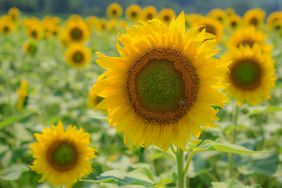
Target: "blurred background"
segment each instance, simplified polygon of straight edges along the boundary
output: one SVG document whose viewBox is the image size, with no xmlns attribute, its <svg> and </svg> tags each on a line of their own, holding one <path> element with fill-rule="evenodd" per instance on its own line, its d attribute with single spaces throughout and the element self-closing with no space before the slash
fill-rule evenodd
<svg viewBox="0 0 282 188">
<path fill-rule="evenodd" d="M 188 13 L 199 13 L 203 14 L 214 8 L 225 8 L 232 7 L 238 14 L 242 15 L 248 9 L 260 7 L 264 9 L 267 13 L 280 10 L 282 9 L 282 0 L 0 0 L 0 13 L 2 14 L 12 7 L 18 7 L 22 12 L 34 15 L 43 16 L 49 14 L 63 16 L 74 13 L 84 15 L 86 16 L 91 15 L 104 16 L 107 5 L 113 2 L 118 2 L 124 8 L 133 3 L 136 3 L 142 6 L 152 5 L 159 9 L 167 7 L 173 8 L 174 10 L 178 11 L 184 10 Z"/>
</svg>

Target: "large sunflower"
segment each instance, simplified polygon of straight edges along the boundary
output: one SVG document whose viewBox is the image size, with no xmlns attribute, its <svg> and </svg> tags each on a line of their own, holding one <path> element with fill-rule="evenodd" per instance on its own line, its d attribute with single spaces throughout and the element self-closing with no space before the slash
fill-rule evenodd
<svg viewBox="0 0 282 188">
<path fill-rule="evenodd" d="M 225 99 L 218 90 L 222 85 L 221 78 L 223 78 L 226 63 L 220 62 L 213 57 L 217 52 L 215 49 L 215 40 L 209 40 L 212 36 L 204 31 L 199 33 L 197 28 L 193 28 L 186 32 L 185 29 L 185 16 L 182 12 L 175 21 L 174 18 L 169 26 L 156 19 L 147 22 L 143 22 L 133 27 L 128 29 L 126 34 L 122 35 L 118 38 L 117 48 L 120 55 L 119 57 L 111 57 L 98 53 L 98 58 L 97 63 L 108 71 L 100 76 L 94 87 L 95 90 L 99 96 L 104 97 L 103 101 L 97 105 L 96 109 L 107 109 L 109 116 L 109 123 L 119 131 L 124 132 L 124 138 L 126 143 L 132 143 L 136 145 L 143 146 L 156 145 L 166 150 L 170 144 L 174 144 L 180 148 L 184 148 L 186 141 L 199 136 L 201 132 L 201 128 L 206 127 L 214 126 L 217 110 L 211 106 L 222 106 Z"/>
<path fill-rule="evenodd" d="M 223 35 L 223 28 L 220 22 L 212 18 L 206 17 L 204 17 L 198 20 L 198 21 L 194 23 L 194 26 L 198 26 L 199 27 L 199 31 L 202 31 L 204 29 L 207 31 L 205 32 L 212 34 L 216 37 L 217 41 L 220 41 Z"/>
<path fill-rule="evenodd" d="M 145 7 L 142 11 L 142 19 L 148 21 L 146 20 L 150 20 L 157 17 L 158 16 L 158 12 L 156 8 L 152 6 L 149 6 Z"/>
<path fill-rule="evenodd" d="M 261 47 L 256 44 L 253 48 L 241 46 L 242 47 L 234 49 L 226 55 L 227 61 L 231 62 L 229 66 L 230 71 L 226 73 L 225 79 L 228 84 L 227 91 L 228 95 L 236 99 L 238 103 L 242 103 L 247 102 L 250 104 L 255 105 L 265 100 L 270 98 L 271 89 L 274 87 L 275 81 L 275 72 L 272 60 L 271 55 L 262 53 Z"/>
<path fill-rule="evenodd" d="M 159 19 L 161 19 L 164 23 L 169 24 L 174 18 L 175 20 L 176 15 L 174 10 L 170 8 L 163 8 L 165 9 L 161 9 L 159 13 Z"/>
<path fill-rule="evenodd" d="M 139 20 L 142 12 L 142 10 L 140 6 L 136 4 L 134 4 L 130 5 L 126 10 L 126 14 L 125 12 L 127 18 L 130 20 L 135 21 Z"/>
<path fill-rule="evenodd" d="M 245 13 L 243 18 L 245 23 L 250 26 L 258 27 L 264 23 L 265 13 L 262 9 L 256 8 L 257 9 L 252 9 L 248 11 Z"/>
<path fill-rule="evenodd" d="M 82 45 L 78 44 L 72 44 L 74 45 L 70 45 L 68 49 L 66 50 L 65 54 L 65 58 L 68 64 L 74 67 L 81 68 L 79 67 L 83 67 L 90 63 L 91 57 L 91 53 L 90 49 Z"/>
<path fill-rule="evenodd" d="M 90 32 L 88 27 L 84 21 L 80 18 L 77 16 L 72 16 L 73 17 L 67 22 L 65 30 L 66 36 L 68 41 L 71 42 L 78 43 L 82 43 L 88 40 L 90 36 Z"/>
<path fill-rule="evenodd" d="M 32 165 L 31 164 L 31 169 L 38 173 L 43 175 L 41 181 L 47 181 L 54 185 L 65 185 L 70 186 L 76 182 L 80 178 L 87 175 L 91 172 L 91 165 L 90 160 L 95 157 L 95 150 L 89 146 L 90 139 L 90 135 L 84 132 L 81 128 L 79 129 L 69 125 L 65 131 L 62 123 L 58 123 L 57 126 L 53 126 L 50 128 L 45 128 L 42 132 L 42 134 L 35 134 L 37 141 L 30 146 L 35 159 Z"/>
<path fill-rule="evenodd" d="M 122 15 L 123 11 L 121 6 L 117 3 L 112 3 L 107 7 L 107 11 L 106 9 L 108 17 L 113 18 L 118 18 Z"/>
</svg>

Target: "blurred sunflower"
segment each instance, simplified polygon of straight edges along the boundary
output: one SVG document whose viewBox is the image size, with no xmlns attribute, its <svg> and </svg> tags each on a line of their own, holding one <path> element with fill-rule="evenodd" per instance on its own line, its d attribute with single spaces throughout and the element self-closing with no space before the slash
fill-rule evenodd
<svg viewBox="0 0 282 188">
<path fill-rule="evenodd" d="M 65 56 L 66 62 L 70 65 L 78 68 L 83 67 L 89 64 L 91 59 L 91 53 L 90 49 L 82 45 L 78 44 L 71 44 L 67 50 L 66 49 Z"/>
<path fill-rule="evenodd" d="M 72 43 L 82 43 L 86 42 L 89 38 L 90 36 L 90 32 L 88 27 L 84 21 L 78 16 L 73 15 L 72 18 L 69 19 L 65 27 L 65 31 L 64 31 L 66 34 L 67 40 Z"/>
<path fill-rule="evenodd" d="M 33 25 L 28 27 L 27 29 L 27 33 L 30 38 L 32 39 L 39 40 L 43 38 L 44 37 L 43 28 L 41 24 L 33 24 Z"/>
<path fill-rule="evenodd" d="M 262 9 L 256 8 L 257 9 L 252 9 L 246 12 L 244 15 L 243 19 L 246 25 L 251 26 L 258 27 L 264 23 L 265 13 Z"/>
<path fill-rule="evenodd" d="M 240 16 L 235 14 L 230 16 L 229 16 L 227 20 L 229 28 L 233 29 L 237 29 L 242 23 L 242 20 Z"/>
<path fill-rule="evenodd" d="M 0 32 L 4 34 L 5 35 L 9 34 L 14 31 L 15 27 L 14 23 L 12 21 L 9 17 L 4 17 L 0 19 Z"/>
<path fill-rule="evenodd" d="M 145 7 L 142 11 L 142 19 L 147 21 L 148 20 L 154 19 L 154 18 L 158 17 L 158 12 L 156 8 L 152 6 L 149 6 Z"/>
<path fill-rule="evenodd" d="M 36 53 L 38 49 L 37 46 L 36 42 L 32 40 L 29 40 L 25 42 L 23 46 L 24 53 L 27 55 L 29 55 L 34 56 Z"/>
<path fill-rule="evenodd" d="M 96 21 L 96 29 L 101 32 L 104 32 L 108 30 L 108 21 L 105 19 L 100 19 Z"/>
<path fill-rule="evenodd" d="M 208 14 L 208 16 L 215 19 L 221 23 L 223 24 L 225 22 L 226 18 L 226 14 L 224 10 L 220 9 L 212 9 Z"/>
<path fill-rule="evenodd" d="M 18 98 L 17 103 L 17 108 L 20 112 L 22 110 L 25 105 L 27 105 L 28 95 L 28 82 L 25 80 L 21 80 L 20 82 L 20 86 L 18 90 L 17 91 Z"/>
<path fill-rule="evenodd" d="M 117 131 L 123 131 L 126 144 L 134 144 L 140 146 L 156 145 L 166 150 L 172 144 L 184 149 L 186 141 L 198 138 L 201 132 L 201 128 L 215 126 L 214 122 L 217 118 L 216 116 L 217 110 L 211 106 L 222 106 L 225 101 L 225 97 L 219 92 L 219 88 L 222 88 L 222 79 L 226 69 L 226 63 L 222 62 L 212 57 L 218 52 L 215 50 L 216 40 L 206 40 L 212 37 L 210 34 L 203 31 L 199 33 L 197 28 L 193 28 L 186 32 L 185 23 L 185 16 L 182 12 L 177 18 L 172 20 L 169 26 L 156 19 L 146 22 L 141 23 L 127 30 L 127 33 L 122 35 L 118 38 L 117 47 L 120 57 L 111 57 L 98 53 L 98 58 L 97 63 L 108 71 L 101 75 L 93 88 L 99 96 L 105 99 L 96 106 L 97 109 L 106 109 L 109 114 L 109 121 L 112 126 L 116 127 Z"/>
<path fill-rule="evenodd" d="M 238 48 L 241 46 L 247 46 L 252 47 L 256 44 L 263 46 L 263 51 L 266 52 L 266 53 L 271 51 L 271 45 L 267 45 L 266 42 L 266 36 L 263 32 L 259 31 L 258 31 L 253 27 L 248 27 L 246 28 L 242 28 L 235 31 L 231 37 L 230 41 L 229 42 L 229 48 Z"/>
<path fill-rule="evenodd" d="M 236 13 L 234 9 L 232 8 L 229 8 L 225 9 L 225 12 L 228 18 L 229 17 L 235 15 L 236 15 Z"/>
<path fill-rule="evenodd" d="M 95 89 L 95 85 L 93 85 L 89 91 L 88 94 L 88 106 L 89 104 L 90 108 L 95 109 L 95 108 L 103 99 L 103 97 L 98 96 L 96 91 Z"/>
<path fill-rule="evenodd" d="M 126 10 L 126 17 L 130 20 L 135 21 L 139 20 L 141 16 L 142 10 L 139 5 L 135 4 L 133 4 L 129 6 Z"/>
<path fill-rule="evenodd" d="M 228 84 L 228 88 L 226 90 L 229 95 L 230 96 L 235 98 L 239 104 L 246 102 L 250 104 L 255 105 L 265 100 L 270 98 L 271 91 L 274 86 L 275 82 L 275 72 L 271 56 L 270 54 L 263 54 L 260 46 L 256 45 L 253 48 L 241 46 L 240 48 L 232 49 L 225 57 L 227 62 L 231 62 L 229 66 L 230 71 L 226 73 L 225 80 Z"/>
<path fill-rule="evenodd" d="M 107 12 L 108 17 L 113 18 L 117 18 L 121 17 L 121 16 L 123 12 L 122 7 L 117 3 L 111 3 L 107 8 L 106 12 Z"/>
<path fill-rule="evenodd" d="M 84 132 L 82 128 L 78 129 L 70 125 L 65 131 L 62 123 L 56 124 L 58 125 L 43 129 L 41 134 L 37 133 L 35 135 L 37 142 L 33 143 L 30 147 L 33 155 L 35 159 L 32 165 L 31 164 L 31 169 L 38 173 L 43 175 L 40 181 L 46 181 L 56 186 L 61 185 L 71 186 L 80 178 L 89 174 L 92 171 L 90 159 L 95 158 L 95 150 L 89 146 L 90 142 L 90 135 Z"/>
<path fill-rule="evenodd" d="M 174 18 L 175 20 L 176 15 L 174 10 L 169 8 L 165 8 L 161 10 L 160 9 L 159 15 L 159 17 L 164 23 L 169 24 Z"/>
<path fill-rule="evenodd" d="M 267 24 L 271 29 L 273 25 L 277 22 L 282 22 L 282 11 L 278 11 L 276 12 L 272 12 L 267 18 Z"/>
<path fill-rule="evenodd" d="M 20 10 L 18 8 L 14 7 L 13 7 L 9 9 L 8 12 L 8 16 L 10 16 L 11 20 L 15 22 L 16 21 L 19 19 L 20 15 Z"/>
<path fill-rule="evenodd" d="M 201 32 L 204 28 L 206 31 L 206 32 L 211 34 L 215 36 L 217 41 L 220 41 L 223 35 L 223 28 L 220 22 L 212 18 L 206 17 L 202 17 L 204 18 L 199 19 L 194 26 L 200 27 L 199 28 L 199 32 Z"/>
</svg>

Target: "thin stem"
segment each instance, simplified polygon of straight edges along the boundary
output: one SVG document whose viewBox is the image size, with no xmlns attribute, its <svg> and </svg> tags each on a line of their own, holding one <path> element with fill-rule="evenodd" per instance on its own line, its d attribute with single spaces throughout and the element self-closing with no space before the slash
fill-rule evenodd
<svg viewBox="0 0 282 188">
<path fill-rule="evenodd" d="M 235 110 L 233 116 L 233 125 L 232 138 L 231 143 L 234 144 L 236 143 L 237 135 L 238 118 L 239 112 L 239 108 L 235 103 Z M 229 177 L 232 177 L 233 175 L 234 162 L 233 161 L 233 154 L 229 153 L 228 155 L 229 167 Z"/>
<path fill-rule="evenodd" d="M 194 150 L 192 150 L 188 158 L 184 169 L 184 173 L 186 174 L 188 172 L 190 164 L 194 155 L 196 154 L 196 151 Z"/>
<path fill-rule="evenodd" d="M 178 148 L 176 154 L 177 170 L 177 188 L 185 188 L 185 180 L 184 163 L 184 152 L 183 150 Z"/>
</svg>

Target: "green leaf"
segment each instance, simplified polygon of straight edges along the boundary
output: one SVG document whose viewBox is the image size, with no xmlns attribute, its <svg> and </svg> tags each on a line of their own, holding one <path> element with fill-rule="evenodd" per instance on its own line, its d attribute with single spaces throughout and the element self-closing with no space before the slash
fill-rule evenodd
<svg viewBox="0 0 282 188">
<path fill-rule="evenodd" d="M 212 182 L 212 187 L 215 188 L 259 188 L 262 186 L 256 185 L 250 185 L 250 186 L 242 184 L 242 183 L 237 180 L 229 179 L 228 181 L 224 182 Z"/>
<path fill-rule="evenodd" d="M 22 164 L 15 164 L 9 167 L 10 168 L 3 169 L 0 173 L 0 180 L 1 180 L 11 181 L 19 179 L 22 173 L 26 171 L 28 171 L 28 167 L 26 165 Z"/>
<path fill-rule="evenodd" d="M 23 120 L 29 117 L 34 114 L 35 114 L 35 113 L 31 111 L 26 111 L 28 112 L 23 112 L 23 113 L 11 116 L 5 119 L 0 122 L 0 129 L 1 129 L 7 126 Z"/>
</svg>

